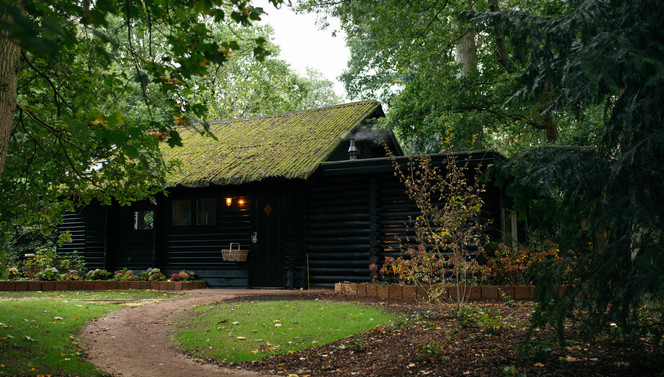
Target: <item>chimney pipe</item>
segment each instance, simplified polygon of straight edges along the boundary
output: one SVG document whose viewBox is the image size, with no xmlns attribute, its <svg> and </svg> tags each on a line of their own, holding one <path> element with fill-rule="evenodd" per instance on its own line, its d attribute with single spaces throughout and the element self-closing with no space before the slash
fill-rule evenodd
<svg viewBox="0 0 664 377">
<path fill-rule="evenodd" d="M 355 140 L 351 138 L 349 148 L 348 150 L 349 160 L 357 160 L 359 152 L 355 144 Z"/>
</svg>

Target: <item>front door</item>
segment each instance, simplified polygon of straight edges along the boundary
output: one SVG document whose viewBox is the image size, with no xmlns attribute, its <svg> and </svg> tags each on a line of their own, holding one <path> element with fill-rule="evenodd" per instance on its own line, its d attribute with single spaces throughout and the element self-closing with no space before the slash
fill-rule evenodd
<svg viewBox="0 0 664 377">
<path fill-rule="evenodd" d="M 250 283 L 252 287 L 274 287 L 283 288 L 285 283 L 284 278 L 284 256 L 282 244 L 281 213 L 281 205 L 280 196 L 275 193 L 268 193 L 262 192 L 257 194 L 254 200 L 253 214 L 255 237 L 254 249 L 250 258 Z"/>
<path fill-rule="evenodd" d="M 122 207 L 114 206 L 109 217 L 108 232 L 108 240 L 107 268 L 112 270 L 121 268 L 136 269 L 147 269 L 155 266 L 155 207 L 151 205 L 135 205 L 128 207 Z"/>
</svg>

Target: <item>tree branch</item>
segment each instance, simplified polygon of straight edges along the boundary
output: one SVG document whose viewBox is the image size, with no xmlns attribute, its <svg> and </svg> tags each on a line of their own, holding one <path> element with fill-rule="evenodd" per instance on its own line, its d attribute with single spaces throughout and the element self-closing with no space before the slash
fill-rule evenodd
<svg viewBox="0 0 664 377">
<path fill-rule="evenodd" d="M 418 39 L 422 38 L 431 27 L 436 20 L 438 20 L 438 17 L 447 6 L 449 0 L 446 0 L 445 2 L 439 9 L 431 19 L 430 21 L 424 29 L 418 34 L 420 35 L 415 38 Z M 432 10 L 438 3 L 438 0 L 437 0 L 435 4 L 432 6 Z M 404 1 L 404 3 L 408 3 L 408 1 Z"/>
<path fill-rule="evenodd" d="M 462 106 L 460 107 L 455 107 L 453 111 L 459 111 L 478 110 L 483 111 L 503 117 L 512 118 L 510 119 L 521 121 L 537 129 L 546 130 L 548 126 L 538 123 L 534 120 L 526 117 L 519 114 L 508 113 L 500 111 L 495 110 L 485 106 Z"/>
<path fill-rule="evenodd" d="M 57 110 L 57 115 L 60 116 L 61 112 L 60 108 L 60 104 L 58 98 L 71 110 L 73 110 L 72 108 L 62 96 L 59 92 L 55 85 L 50 78 L 37 69 L 30 61 L 26 55 L 24 51 L 21 51 L 21 55 L 23 59 L 31 69 L 44 79 L 45 79 L 52 89 L 54 94 L 54 100 Z"/>
<path fill-rule="evenodd" d="M 74 172 L 76 176 L 84 179 L 90 182 L 94 186 L 99 187 L 94 181 L 78 170 L 76 166 L 67 152 L 64 144 L 58 130 L 48 124 L 35 116 L 29 111 L 24 108 L 19 104 L 16 104 L 18 108 L 39 124 L 51 130 L 54 130 L 55 137 L 53 149 L 55 148 L 55 144 L 60 144 L 61 149 L 68 161 L 68 165 Z M 32 135 L 25 126 L 24 122 L 21 121 L 20 124 L 25 134 L 33 140 L 36 146 L 45 151 L 49 151 L 49 148 L 43 147 L 37 138 Z M 64 169 L 68 168 L 56 159 L 52 161 Z"/>
<path fill-rule="evenodd" d="M 135 51 L 133 47 L 131 33 L 131 18 L 129 17 L 130 11 L 130 1 L 126 0 L 127 14 L 127 18 L 126 23 L 127 27 L 128 41 L 129 51 L 131 55 L 139 82 L 141 86 L 141 93 L 149 115 L 150 119 L 154 119 L 147 95 L 146 84 L 141 75 L 140 67 L 138 64 L 136 55 Z"/>
<path fill-rule="evenodd" d="M 65 131 L 59 129 L 36 116 L 36 115 L 29 110 L 22 106 L 21 104 L 17 103 L 17 107 L 21 112 L 21 120 L 23 112 L 26 114 L 38 124 L 42 126 L 55 135 L 56 139 L 60 139 L 63 137 L 59 136 Z M 81 152 L 84 152 L 83 148 L 82 148 L 76 143 L 70 142 L 72 141 L 67 140 L 68 144 Z M 23 127 L 27 134 L 27 131 L 23 125 Z"/>
<path fill-rule="evenodd" d="M 500 30 L 496 21 L 494 25 L 495 31 L 495 37 L 497 49 L 497 57 L 499 62 L 505 69 L 509 73 L 513 73 L 516 71 L 509 57 L 507 50 L 504 34 Z M 497 0 L 489 0 L 489 10 L 494 13 L 500 11 L 499 5 Z"/>
</svg>

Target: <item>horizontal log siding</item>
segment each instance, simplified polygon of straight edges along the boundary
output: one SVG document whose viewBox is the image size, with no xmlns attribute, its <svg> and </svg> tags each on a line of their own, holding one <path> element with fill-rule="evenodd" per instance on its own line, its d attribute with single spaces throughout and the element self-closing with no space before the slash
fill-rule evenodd
<svg viewBox="0 0 664 377">
<path fill-rule="evenodd" d="M 220 201 L 217 224 L 208 226 L 188 226 L 184 227 L 170 226 L 170 216 L 164 216 L 168 223 L 161 225 L 168 231 L 161 233 L 163 240 L 159 245 L 164 256 L 161 264 L 167 269 L 190 269 L 194 270 L 223 268 L 237 263 L 223 262 L 221 250 L 229 248 L 230 243 L 241 243 L 241 249 L 250 249 L 251 218 L 250 205 L 247 198 L 244 206 L 233 205 L 229 207 Z"/>
<path fill-rule="evenodd" d="M 410 247 L 417 247 L 414 221 L 420 213 L 414 202 L 408 198 L 403 184 L 395 177 L 389 160 L 378 161 L 358 160 L 359 164 L 365 164 L 365 168 L 354 170 L 353 164 L 336 164 L 325 169 L 310 182 L 310 188 L 307 196 L 308 204 L 306 229 L 307 239 L 306 249 L 309 259 L 309 278 L 312 287 L 330 287 L 339 281 L 364 282 L 370 280 L 369 263 L 383 264 L 385 257 L 397 257 Z M 482 223 L 491 223 L 487 230 L 490 236 L 500 236 L 495 227 L 500 209 L 499 190 L 489 185 L 484 195 L 485 204 L 481 216 Z M 473 168 L 482 160 L 477 155 L 469 160 L 470 176 Z M 484 166 L 492 162 L 491 158 L 483 162 Z M 408 169 L 403 164 L 401 169 Z"/>
<path fill-rule="evenodd" d="M 225 262 L 222 258 L 221 250 L 229 248 L 230 243 L 241 243 L 240 248 L 251 250 L 250 236 L 251 232 L 251 206 L 248 197 L 241 197 L 246 202 L 241 207 L 238 203 L 239 198 L 235 198 L 231 206 L 226 206 L 223 195 L 204 193 L 198 193 L 196 189 L 192 191 L 191 201 L 204 197 L 216 197 L 218 201 L 217 224 L 201 226 L 172 226 L 171 204 L 170 200 L 164 200 L 161 208 L 162 212 L 159 218 L 157 248 L 158 264 L 168 275 L 181 270 L 190 270 L 196 273 L 198 277 L 206 281 L 207 285 L 212 288 L 244 288 L 249 286 L 248 262 Z"/>
<path fill-rule="evenodd" d="M 348 280 L 361 281 L 364 272 L 364 280 L 368 280 L 367 266 L 370 258 L 371 235 L 370 230 L 371 221 L 370 210 L 369 179 L 365 177 L 332 177 L 334 178 L 317 181 L 308 192 L 307 201 L 306 249 L 309 262 L 309 282 L 312 287 L 331 287 L 336 282 Z"/>
<path fill-rule="evenodd" d="M 410 247 L 417 247 L 415 240 L 416 236 L 413 221 L 420 213 L 414 202 L 407 197 L 404 186 L 396 178 L 390 177 L 382 177 L 380 184 L 380 201 L 381 217 L 379 223 L 378 234 L 380 247 L 379 248 L 378 263 L 382 264 L 386 256 L 393 257 L 397 257 L 401 255 L 401 251 Z"/>
<path fill-rule="evenodd" d="M 63 223 L 59 226 L 58 231 L 62 233 L 69 231 L 72 237 L 72 242 L 63 245 L 58 248 L 58 252 L 65 254 L 75 251 L 84 256 L 87 268 L 91 269 L 100 268 L 105 268 L 106 242 L 106 214 L 107 208 L 103 207 L 94 207 L 90 206 L 73 213 L 67 213 L 63 215 Z"/>
<path fill-rule="evenodd" d="M 107 216 L 108 208 L 104 207 L 90 207 L 85 210 L 87 222 L 85 241 L 85 253 L 86 267 L 90 269 L 101 268 L 105 268 L 107 257 Z"/>
<path fill-rule="evenodd" d="M 66 213 L 62 216 L 62 224 L 59 225 L 58 229 L 58 233 L 63 234 L 61 233 L 69 232 L 71 237 L 71 242 L 64 244 L 58 248 L 58 253 L 67 254 L 76 251 L 80 253 L 86 253 L 86 244 L 85 244 L 87 221 L 85 216 L 80 210 L 78 212 Z"/>
</svg>

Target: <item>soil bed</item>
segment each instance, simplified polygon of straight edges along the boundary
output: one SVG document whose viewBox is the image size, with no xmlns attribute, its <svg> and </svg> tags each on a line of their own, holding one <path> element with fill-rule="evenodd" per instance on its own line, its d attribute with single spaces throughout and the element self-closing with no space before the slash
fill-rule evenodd
<svg viewBox="0 0 664 377">
<path fill-rule="evenodd" d="M 660 375 L 664 362 L 650 339 L 643 338 L 634 350 L 615 340 L 607 340 L 591 345 L 581 342 L 571 342 L 563 349 L 556 346 L 551 331 L 539 330 L 535 332 L 535 341 L 529 348 L 520 364 L 516 361 L 526 334 L 534 304 L 527 302 L 503 303 L 481 302 L 471 303 L 475 314 L 467 318 L 481 318 L 482 321 L 459 321 L 453 311 L 454 305 L 445 305 L 439 313 L 432 306 L 420 303 L 372 298 L 334 295 L 304 295 L 301 299 L 311 299 L 318 297 L 330 300 L 357 301 L 404 313 L 412 319 L 406 323 L 393 327 L 378 328 L 373 331 L 294 353 L 271 356 L 261 360 L 223 365 L 231 369 L 251 370 L 268 374 L 308 376 L 407 376 L 414 375 L 449 376 L 507 376 L 511 375 L 544 376 L 639 376 Z M 239 300 L 266 300 L 275 298 L 268 296 L 239 298 Z"/>
</svg>

